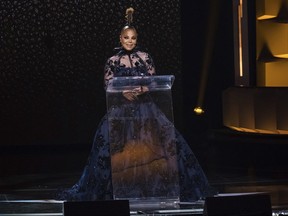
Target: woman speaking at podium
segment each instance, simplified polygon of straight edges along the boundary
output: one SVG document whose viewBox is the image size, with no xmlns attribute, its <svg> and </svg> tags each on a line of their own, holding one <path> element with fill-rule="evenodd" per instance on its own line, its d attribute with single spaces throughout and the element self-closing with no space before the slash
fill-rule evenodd
<svg viewBox="0 0 288 216">
<path fill-rule="evenodd" d="M 178 175 L 180 201 L 184 202 L 195 201 L 213 195 L 214 191 L 210 186 L 204 173 L 199 163 L 188 144 L 182 136 L 175 128 L 171 126 L 171 123 L 149 97 L 149 89 L 146 85 L 123 91 L 121 95 L 121 99 L 124 105 L 117 107 L 113 110 L 108 111 L 99 124 L 94 139 L 92 148 L 86 165 L 78 182 L 68 189 L 62 190 L 57 193 L 57 199 L 71 201 L 84 201 L 113 199 L 113 195 L 111 171 L 111 154 L 118 154 L 118 161 L 126 160 L 133 145 L 137 140 L 146 140 L 143 142 L 137 142 L 137 149 L 142 150 L 139 152 L 152 152 L 146 161 L 135 157 L 135 161 L 139 167 L 149 165 L 145 168 L 146 176 L 150 174 L 155 174 L 155 169 L 158 165 L 149 167 L 150 162 L 159 160 L 166 155 L 175 155 Z M 126 10 L 126 24 L 122 29 L 119 37 L 121 45 L 116 54 L 108 59 L 104 68 L 104 85 L 106 89 L 113 78 L 118 77 L 145 76 L 151 76 L 156 75 L 154 64 L 150 55 L 146 52 L 140 50 L 137 46 L 137 32 L 132 23 L 132 16 L 134 11 L 131 7 Z M 119 146 L 111 148 L 111 140 L 109 137 L 108 115 L 120 115 L 129 112 L 136 112 L 132 115 L 141 115 L 140 121 L 120 125 L 122 135 L 125 133 L 126 146 Z M 161 183 L 165 182 L 165 175 L 157 174 L 157 178 L 152 178 L 156 190 L 161 190 Z M 162 146 L 174 142 L 176 145 L 176 151 L 163 150 Z M 137 187 L 134 191 L 129 191 L 130 194 L 138 196 Z M 138 112 L 131 108 L 131 104 L 137 105 Z M 173 129 L 173 137 L 171 134 L 171 128 Z M 133 149 L 134 154 L 137 150 Z"/>
</svg>

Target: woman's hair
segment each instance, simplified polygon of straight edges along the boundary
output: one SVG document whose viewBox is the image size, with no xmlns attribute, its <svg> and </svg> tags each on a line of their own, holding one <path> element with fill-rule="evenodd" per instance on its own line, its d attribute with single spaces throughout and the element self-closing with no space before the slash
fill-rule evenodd
<svg viewBox="0 0 288 216">
<path fill-rule="evenodd" d="M 120 34 L 122 34 L 125 30 L 129 29 L 135 31 L 136 35 L 137 33 L 137 31 L 134 26 L 129 26 L 128 25 L 124 26 L 121 30 Z"/>
<path fill-rule="evenodd" d="M 131 6 L 130 8 L 126 9 L 126 16 L 125 14 L 126 23 L 124 27 L 122 28 L 120 33 L 122 34 L 125 30 L 129 29 L 133 30 L 137 33 L 136 29 L 135 28 L 132 24 L 133 20 L 133 16 L 134 10 Z"/>
</svg>

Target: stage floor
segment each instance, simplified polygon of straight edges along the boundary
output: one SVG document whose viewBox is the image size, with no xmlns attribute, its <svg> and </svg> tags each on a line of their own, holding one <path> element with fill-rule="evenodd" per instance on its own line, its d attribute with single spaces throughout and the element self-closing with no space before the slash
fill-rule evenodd
<svg viewBox="0 0 288 216">
<path fill-rule="evenodd" d="M 288 159 L 287 155 L 288 149 L 288 136 L 273 136 L 251 135 L 227 132 L 216 132 L 209 134 L 208 138 L 193 145 L 193 150 L 200 162 L 211 185 L 221 194 L 227 195 L 232 194 L 256 193 L 261 192 L 270 194 L 273 216 L 279 215 L 288 215 Z M 0 168 L 1 166 L 0 181 L 0 216 L 25 215 L 63 215 L 63 202 L 54 200 L 54 196 L 58 188 L 69 188 L 78 180 L 80 176 L 87 159 L 90 149 L 86 148 L 81 149 L 64 146 L 50 147 L 51 146 L 35 148 L 33 145 L 33 148 L 9 149 L 1 149 Z M 164 209 L 154 209 L 152 212 L 142 208 L 136 209 L 131 209 L 130 215 L 203 215 L 205 201 L 201 201 L 187 204 L 168 212 Z"/>
<path fill-rule="evenodd" d="M 71 173 L 61 174 L 45 174 L 23 175 L 4 177 L 1 178 L 0 209 L 0 215 L 13 216 L 28 215 L 63 216 L 63 201 L 54 200 L 55 193 L 59 185 L 68 187 L 78 180 L 80 173 Z M 236 176 L 238 172 L 234 170 L 234 173 L 219 173 L 216 175 L 209 177 L 211 185 L 216 188 L 217 188 L 221 195 L 242 194 L 260 192 L 270 193 L 273 216 L 279 215 L 288 215 L 288 180 L 275 181 L 267 178 L 257 179 L 249 179 L 249 176 Z M 137 209 L 134 208 L 130 209 L 130 215 L 203 215 L 205 200 L 192 203 L 186 203 L 175 208 L 153 208 L 145 207 Z"/>
</svg>

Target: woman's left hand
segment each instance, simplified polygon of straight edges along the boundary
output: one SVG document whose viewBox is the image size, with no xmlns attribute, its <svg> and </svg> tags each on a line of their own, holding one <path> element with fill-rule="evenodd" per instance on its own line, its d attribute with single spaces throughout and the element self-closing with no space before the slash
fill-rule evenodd
<svg viewBox="0 0 288 216">
<path fill-rule="evenodd" d="M 141 86 L 136 88 L 135 88 L 132 90 L 127 90 L 123 91 L 123 96 L 127 99 L 131 101 L 136 100 L 134 99 L 138 99 L 138 96 L 143 94 L 148 91 L 149 91 L 149 90 L 147 86 Z"/>
</svg>

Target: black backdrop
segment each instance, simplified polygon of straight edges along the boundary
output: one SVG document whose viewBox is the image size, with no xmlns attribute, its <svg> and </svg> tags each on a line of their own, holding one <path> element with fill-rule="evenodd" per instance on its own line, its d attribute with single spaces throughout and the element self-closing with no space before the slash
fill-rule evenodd
<svg viewBox="0 0 288 216">
<path fill-rule="evenodd" d="M 193 151 L 197 145 L 201 148 L 200 150 L 205 154 L 207 146 L 204 142 L 208 138 L 212 138 L 213 134 L 213 130 L 223 129 L 222 118 L 222 93 L 224 89 L 234 85 L 234 52 L 233 29 L 233 15 L 232 6 L 233 0 L 207 0 L 197 1 L 181 0 L 182 49 L 182 74 L 183 96 L 183 116 L 184 126 L 181 131 L 192 146 Z M 204 115 L 197 116 L 193 111 L 198 101 L 200 93 L 200 89 L 203 90 L 203 102 L 202 106 L 205 112 Z M 202 89 L 201 84 L 205 84 Z"/>
<path fill-rule="evenodd" d="M 106 106 L 105 93 L 103 87 L 103 67 L 106 60 L 113 52 L 113 48 L 119 45 L 119 32 L 124 23 L 124 15 L 126 8 L 132 6 L 135 10 L 134 20 L 139 32 L 139 45 L 150 52 L 155 62 L 158 74 L 172 74 L 177 77 L 173 88 L 174 116 L 176 126 L 193 145 L 201 145 L 201 140 L 208 129 L 222 127 L 222 91 L 233 84 L 234 65 L 233 52 L 233 30 L 232 1 L 222 0 L 203 0 L 199 1 L 183 0 L 123 0 L 119 1 L 111 0 L 65 0 L 57 1 L 45 0 L 41 1 L 13 0 L 15 1 L 0 1 L 0 127 L 1 135 L 0 146 L 27 145 L 56 145 L 85 144 L 90 145 L 99 121 L 105 113 Z M 193 113 L 193 109 L 197 103 L 204 65 L 203 61 L 208 52 L 211 60 L 206 64 L 208 71 L 204 97 L 205 116 L 197 116 Z M 209 40 L 210 50 L 206 49 Z M 200 140 L 195 143 L 194 137 Z"/>
<path fill-rule="evenodd" d="M 139 34 L 139 45 L 152 54 L 158 74 L 172 74 L 176 76 L 176 81 L 173 88 L 174 100 L 175 121 L 180 127 L 182 116 L 182 60 L 181 37 L 181 4 L 179 0 L 147 0 L 143 1 L 131 0 L 72 0 L 55 1 L 47 0 L 14 0 L 14 1 L 0 1 L 0 24 L 1 34 L 0 59 L 0 124 L 1 136 L 0 145 L 4 146 L 19 145 L 45 145 L 86 143 L 90 145 L 99 120 L 105 114 L 106 104 L 103 86 L 103 69 L 106 59 L 113 54 L 113 48 L 119 45 L 119 31 L 125 22 L 124 15 L 126 8 L 131 6 L 135 9 L 134 22 Z"/>
</svg>

